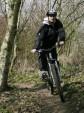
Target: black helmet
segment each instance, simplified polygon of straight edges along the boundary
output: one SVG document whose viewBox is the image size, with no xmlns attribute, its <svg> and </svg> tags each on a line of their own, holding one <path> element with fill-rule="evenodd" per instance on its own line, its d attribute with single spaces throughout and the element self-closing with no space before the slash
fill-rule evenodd
<svg viewBox="0 0 84 113">
<path fill-rule="evenodd" d="M 56 11 L 52 9 L 53 10 L 49 10 L 46 15 L 49 16 L 56 16 L 57 14 L 57 12 Z"/>
</svg>

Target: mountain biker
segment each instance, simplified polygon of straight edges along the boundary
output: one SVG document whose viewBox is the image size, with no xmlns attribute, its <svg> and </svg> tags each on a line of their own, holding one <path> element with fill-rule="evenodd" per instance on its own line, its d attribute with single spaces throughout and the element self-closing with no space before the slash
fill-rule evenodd
<svg viewBox="0 0 84 113">
<path fill-rule="evenodd" d="M 56 46 L 55 46 L 58 41 L 59 46 L 60 45 L 63 45 L 65 41 L 65 31 L 63 27 L 63 25 L 60 20 L 56 18 L 57 16 L 57 12 L 53 10 L 49 10 L 47 13 L 45 19 L 44 17 L 43 25 L 42 25 L 37 33 L 35 43 L 34 50 L 33 48 L 31 52 L 34 53 L 38 50 L 41 49 L 46 49 L 53 48 L 51 51 L 51 53 L 54 59 L 55 57 L 57 61 L 57 57 Z M 41 75 L 40 73 L 42 79 L 45 79 L 47 74 L 47 64 L 46 53 L 42 52 L 38 55 L 39 66 L 40 70 Z"/>
</svg>

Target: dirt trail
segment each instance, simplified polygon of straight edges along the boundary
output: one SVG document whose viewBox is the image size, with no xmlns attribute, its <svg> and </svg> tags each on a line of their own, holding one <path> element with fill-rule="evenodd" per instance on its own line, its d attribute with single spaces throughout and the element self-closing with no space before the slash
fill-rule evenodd
<svg viewBox="0 0 84 113">
<path fill-rule="evenodd" d="M 57 95 L 51 95 L 49 90 L 46 88 L 45 84 L 34 85 L 32 84 L 26 84 L 23 83 L 19 84 L 15 84 L 11 90 L 0 94 L 0 113 L 84 113 L 84 86 L 83 88 L 84 84 L 81 88 L 81 83 L 79 83 L 75 84 L 79 87 L 79 89 L 75 88 L 73 84 L 65 85 L 64 91 L 65 95 L 66 102 L 64 103 L 61 102 L 59 96 Z M 2 108 L 2 112 L 1 110 Z"/>
<path fill-rule="evenodd" d="M 36 100 L 36 104 L 40 107 L 39 108 L 38 112 L 35 112 L 35 113 L 67 113 L 66 108 L 65 110 L 66 103 L 62 103 L 60 100 L 59 96 L 57 95 L 51 95 L 50 92 L 45 85 L 46 84 L 42 84 L 42 86 L 40 85 L 37 87 L 33 87 L 32 83 L 31 85 L 29 85 L 21 84 L 17 86 L 20 88 L 26 88 L 30 89 L 30 91 L 35 97 L 36 95 L 37 102 Z M 33 110 L 31 113 L 34 113 L 34 112 Z"/>
<path fill-rule="evenodd" d="M 80 98 L 80 93 L 74 89 L 72 92 L 73 87 L 71 90 L 68 85 L 69 91 L 67 90 L 66 94 L 64 91 L 65 95 L 65 98 L 66 102 L 64 103 L 61 102 L 59 96 L 60 95 L 51 95 L 50 92 L 45 85 L 45 84 L 40 85 L 42 84 L 35 86 L 31 85 L 27 85 L 26 88 L 29 88 L 31 93 L 33 94 L 33 97 L 34 95 L 36 99 L 34 100 L 35 104 L 34 102 L 35 106 L 37 106 L 39 109 L 37 111 L 33 111 L 30 113 L 84 113 L 84 103 L 83 105 L 84 98 L 83 93 L 81 96 Z M 25 86 L 26 85 L 22 85 L 23 89 Z M 83 91 L 82 89 L 81 91 Z"/>
</svg>

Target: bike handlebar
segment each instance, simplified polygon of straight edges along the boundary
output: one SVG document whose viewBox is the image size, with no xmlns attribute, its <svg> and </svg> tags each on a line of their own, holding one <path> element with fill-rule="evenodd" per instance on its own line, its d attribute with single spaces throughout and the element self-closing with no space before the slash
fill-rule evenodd
<svg viewBox="0 0 84 113">
<path fill-rule="evenodd" d="M 43 52 L 48 52 L 55 48 L 55 46 L 51 47 L 53 48 L 45 49 L 40 49 L 35 51 L 38 52 L 40 53 Z"/>
</svg>

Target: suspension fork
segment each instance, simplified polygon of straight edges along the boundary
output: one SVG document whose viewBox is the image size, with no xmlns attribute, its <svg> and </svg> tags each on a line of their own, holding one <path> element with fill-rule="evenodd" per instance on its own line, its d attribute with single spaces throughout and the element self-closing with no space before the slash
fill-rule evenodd
<svg viewBox="0 0 84 113">
<path fill-rule="evenodd" d="M 52 79 L 54 87 L 56 85 L 55 76 L 56 72 L 55 74 L 55 60 L 53 60 L 52 55 L 50 52 L 49 55 L 47 57 L 48 64 L 50 72 L 50 75 Z M 54 74 L 53 72 L 54 69 Z"/>
</svg>

